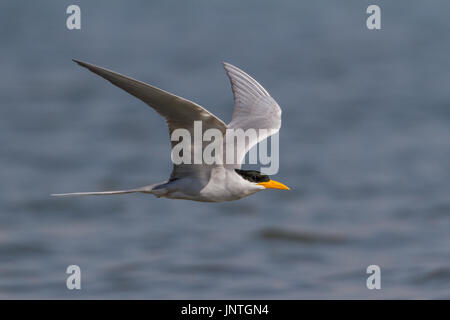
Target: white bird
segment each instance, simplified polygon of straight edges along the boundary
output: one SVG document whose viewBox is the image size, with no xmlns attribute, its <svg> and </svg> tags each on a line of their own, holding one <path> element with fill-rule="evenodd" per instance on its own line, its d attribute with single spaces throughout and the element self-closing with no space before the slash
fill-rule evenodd
<svg viewBox="0 0 450 320">
<path fill-rule="evenodd" d="M 149 105 L 166 120 L 171 135 L 175 129 L 182 128 L 186 129 L 192 134 L 194 130 L 194 121 L 202 121 L 202 131 L 214 128 L 226 135 L 228 129 L 267 129 L 269 133 L 259 135 L 254 139 L 250 139 L 243 149 L 234 147 L 237 161 L 233 164 L 174 164 L 170 178 L 166 181 L 134 189 L 115 191 L 67 193 L 59 194 L 52 194 L 52 196 L 111 195 L 133 193 L 139 192 L 172 199 L 182 199 L 206 202 L 219 202 L 237 200 L 265 189 L 279 189 L 290 190 L 287 186 L 279 182 L 272 180 L 268 176 L 257 171 L 239 169 L 247 151 L 269 136 L 279 131 L 281 124 L 281 110 L 277 103 L 259 83 L 243 71 L 228 63 L 224 63 L 224 67 L 230 80 L 234 97 L 234 109 L 231 122 L 227 125 L 211 113 L 196 103 L 172 94 L 150 85 L 97 66 L 77 60 L 73 61 L 95 73 Z M 176 144 L 172 140 L 172 147 Z"/>
</svg>

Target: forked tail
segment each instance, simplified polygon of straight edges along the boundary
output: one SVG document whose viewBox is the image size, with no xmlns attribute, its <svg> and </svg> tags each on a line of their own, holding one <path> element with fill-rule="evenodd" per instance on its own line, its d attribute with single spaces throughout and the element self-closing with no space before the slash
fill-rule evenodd
<svg viewBox="0 0 450 320">
<path fill-rule="evenodd" d="M 131 190 L 124 190 L 112 191 L 92 192 L 81 192 L 69 193 L 51 194 L 51 196 L 58 196 L 56 197 L 65 196 L 76 196 L 95 195 L 108 195 L 125 194 L 139 192 L 144 192 L 144 190 L 140 189 L 133 189 Z"/>
<path fill-rule="evenodd" d="M 155 188 L 163 184 L 164 183 L 158 183 L 152 185 L 144 186 L 139 188 L 126 190 L 109 191 L 91 192 L 83 192 L 67 193 L 51 194 L 51 196 L 61 197 L 66 196 L 76 196 L 97 195 L 113 195 L 122 194 L 137 193 L 137 192 L 154 194 L 153 191 Z"/>
</svg>

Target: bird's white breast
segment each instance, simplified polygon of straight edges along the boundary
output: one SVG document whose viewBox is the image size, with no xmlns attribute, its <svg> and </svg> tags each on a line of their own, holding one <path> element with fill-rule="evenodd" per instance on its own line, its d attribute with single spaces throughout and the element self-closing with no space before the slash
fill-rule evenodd
<svg viewBox="0 0 450 320">
<path fill-rule="evenodd" d="M 200 194 L 206 198 L 211 199 L 216 202 L 237 200 L 255 193 L 264 189 L 264 187 L 255 184 L 244 179 L 236 173 L 233 169 L 229 169 L 222 167 L 217 167 L 212 170 L 209 183 L 201 190 Z"/>
<path fill-rule="evenodd" d="M 248 196 L 264 189 L 265 188 L 244 179 L 235 172 L 234 169 L 217 166 L 211 170 L 211 174 L 207 182 L 195 177 L 186 177 L 175 180 L 161 186 L 157 195 L 154 191 L 155 195 L 168 198 L 177 199 L 183 199 L 207 202 L 220 202 L 236 200 Z"/>
</svg>

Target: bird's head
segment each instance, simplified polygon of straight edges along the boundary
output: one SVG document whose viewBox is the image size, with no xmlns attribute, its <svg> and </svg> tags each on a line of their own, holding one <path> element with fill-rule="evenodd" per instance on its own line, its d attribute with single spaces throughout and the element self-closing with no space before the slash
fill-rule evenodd
<svg viewBox="0 0 450 320">
<path fill-rule="evenodd" d="M 279 182 L 272 180 L 271 180 L 269 176 L 261 173 L 261 172 L 253 170 L 243 170 L 235 169 L 235 172 L 241 176 L 243 178 L 248 181 L 256 184 L 265 188 L 266 189 L 274 189 L 291 190 L 287 186 Z"/>
</svg>

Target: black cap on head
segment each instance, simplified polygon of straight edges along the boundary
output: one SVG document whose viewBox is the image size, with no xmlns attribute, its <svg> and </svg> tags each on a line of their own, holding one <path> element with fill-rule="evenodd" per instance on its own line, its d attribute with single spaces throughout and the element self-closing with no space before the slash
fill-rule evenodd
<svg viewBox="0 0 450 320">
<path fill-rule="evenodd" d="M 260 171 L 250 170 L 245 170 L 235 169 L 235 172 L 245 179 L 251 182 L 258 183 L 271 181 L 268 175 L 265 175 L 259 172 Z"/>
</svg>

